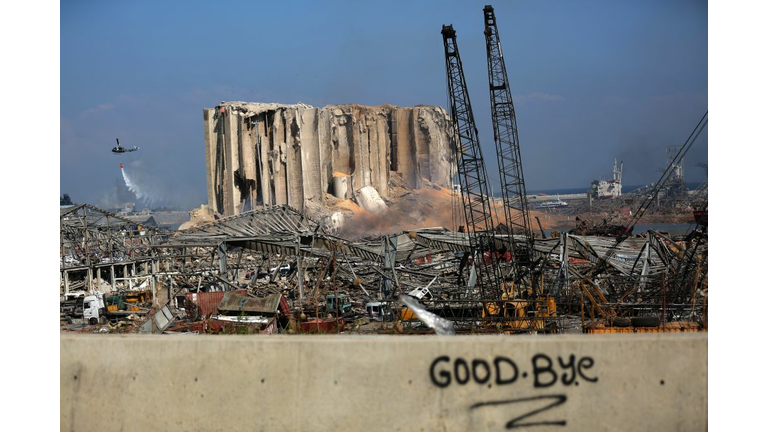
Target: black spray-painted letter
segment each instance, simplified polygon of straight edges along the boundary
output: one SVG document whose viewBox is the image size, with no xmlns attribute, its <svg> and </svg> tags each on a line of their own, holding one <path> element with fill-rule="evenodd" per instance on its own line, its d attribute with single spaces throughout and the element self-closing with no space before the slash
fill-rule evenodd
<svg viewBox="0 0 768 432">
<path fill-rule="evenodd" d="M 440 371 L 438 375 L 443 378 L 439 381 L 435 375 L 435 368 L 439 362 L 450 362 L 450 358 L 447 356 L 440 356 L 433 361 L 430 370 L 430 377 L 433 383 L 434 384 L 439 387 L 446 387 L 450 385 L 451 381 L 451 376 L 450 372 L 443 370 Z"/>
<path fill-rule="evenodd" d="M 520 421 L 539 413 L 553 408 L 566 402 L 568 396 L 561 394 L 556 395 L 546 395 L 506 400 L 482 402 L 470 406 L 470 410 L 488 406 L 494 406 L 518 403 L 537 400 L 553 400 L 553 402 L 541 408 L 530 411 L 522 415 L 512 418 L 506 425 L 507 430 L 520 427 L 543 426 L 566 426 L 566 420 L 548 421 L 542 421 L 526 423 L 520 423 Z"/>
<path fill-rule="evenodd" d="M 534 387 L 549 387 L 557 382 L 558 376 L 552 369 L 552 360 L 547 356 L 543 354 L 537 354 L 532 359 L 534 379 Z M 539 378 L 543 373 L 547 373 L 552 377 L 547 383 Z M 546 362 L 546 365 L 540 365 L 540 360 Z"/>
</svg>

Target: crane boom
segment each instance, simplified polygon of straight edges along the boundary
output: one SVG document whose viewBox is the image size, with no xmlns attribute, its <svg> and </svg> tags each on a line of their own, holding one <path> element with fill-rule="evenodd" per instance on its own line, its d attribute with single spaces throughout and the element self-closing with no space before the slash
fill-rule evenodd
<svg viewBox="0 0 768 432">
<path fill-rule="evenodd" d="M 492 119 L 497 156 L 506 222 L 511 234 L 515 231 L 522 231 L 526 238 L 525 242 L 515 242 L 514 237 L 509 235 L 508 249 L 514 252 L 516 278 L 520 279 L 525 267 L 531 265 L 533 254 L 533 238 L 525 186 L 515 112 L 493 6 L 487 5 L 484 9 L 485 32 Z"/>
<path fill-rule="evenodd" d="M 708 110 L 701 119 L 682 147 L 680 147 L 676 154 L 668 164 L 662 175 L 652 190 L 648 194 L 644 196 L 642 201 L 632 218 L 623 231 L 616 239 L 613 245 L 593 268 L 589 275 L 590 278 L 594 278 L 605 270 L 607 266 L 607 262 L 615 253 L 618 246 L 631 235 L 633 229 L 656 198 L 674 172 L 674 167 L 680 164 L 685 155 L 691 147 L 708 123 Z"/>
<path fill-rule="evenodd" d="M 488 199 L 489 195 L 488 181 L 481 149 L 456 40 L 456 32 L 451 25 L 443 25 L 442 32 L 444 45 L 449 99 L 456 150 L 457 171 L 461 188 L 462 205 L 472 254 L 480 254 L 475 262 L 480 261 L 477 266 L 478 276 L 477 283 L 483 300 L 500 299 L 500 281 L 498 265 L 494 255 L 496 249 L 491 205 Z M 487 266 L 480 260 L 485 251 L 490 252 L 492 264 Z"/>
</svg>

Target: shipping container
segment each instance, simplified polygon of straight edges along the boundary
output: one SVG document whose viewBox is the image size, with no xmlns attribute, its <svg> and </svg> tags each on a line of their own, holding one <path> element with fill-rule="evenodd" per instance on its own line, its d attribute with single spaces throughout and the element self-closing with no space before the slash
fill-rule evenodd
<svg viewBox="0 0 768 432">
<path fill-rule="evenodd" d="M 229 292 L 237 293 L 241 295 L 247 295 L 247 289 L 241 289 L 241 290 L 209 292 L 191 293 L 186 293 L 185 311 L 190 318 L 195 319 L 202 319 L 210 315 L 218 314 L 218 306 L 226 293 Z"/>
</svg>

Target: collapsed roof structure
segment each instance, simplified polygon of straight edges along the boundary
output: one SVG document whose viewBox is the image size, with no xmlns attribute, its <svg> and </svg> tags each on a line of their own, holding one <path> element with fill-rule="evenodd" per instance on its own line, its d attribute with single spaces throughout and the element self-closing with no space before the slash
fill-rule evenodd
<svg viewBox="0 0 768 432">
<path fill-rule="evenodd" d="M 128 221 L 92 206 L 85 205 L 61 211 L 62 257 L 73 256 L 86 260 L 75 265 L 62 261 L 61 271 L 64 279 L 84 269 L 90 275 L 107 266 L 111 271 L 103 279 L 113 284 L 117 279 L 113 269 L 127 268 L 125 277 L 143 275 L 172 287 L 167 298 L 155 298 L 155 304 L 171 304 L 170 300 L 186 292 L 200 292 L 200 288 L 228 291 L 243 288 L 260 297 L 288 292 L 294 308 L 303 310 L 323 299 L 326 293 L 342 292 L 354 298 L 358 309 L 367 302 L 378 301 L 397 305 L 398 295 L 411 293 L 432 312 L 455 321 L 460 329 L 498 321 L 499 317 L 482 316 L 474 274 L 478 266 L 497 261 L 504 272 L 512 271 L 508 256 L 470 258 L 467 233 L 452 232 L 440 227 L 415 230 L 364 241 L 353 242 L 327 233 L 325 227 L 303 213 L 288 206 L 275 206 L 224 218 L 191 230 L 169 233 L 133 225 Z M 653 308 L 665 302 L 670 316 L 700 316 L 703 310 L 692 299 L 705 284 L 701 256 L 706 254 L 706 243 L 694 238 L 687 243 L 650 230 L 641 237 L 630 237 L 616 248 L 611 238 L 572 235 L 564 233 L 545 239 L 534 239 L 533 243 L 545 285 L 551 288 L 557 304 L 574 312 L 586 307 L 589 315 L 596 301 L 600 310 Z M 606 258 L 606 271 L 592 282 L 593 290 L 583 287 L 584 277 L 600 260 Z M 674 275 L 683 270 L 687 259 L 689 272 L 698 273 L 695 281 L 689 278 L 673 287 Z M 244 280 L 243 275 L 258 268 L 268 278 Z M 106 251 L 112 251 L 111 261 L 95 259 Z M 522 316 L 513 319 L 535 321 L 537 316 Z M 562 317 L 551 317 L 550 321 L 557 321 L 562 331 Z M 692 262 L 689 250 L 698 243 Z M 506 242 L 503 235 L 498 235 L 499 246 Z M 590 294 L 594 299 L 582 298 L 582 292 Z M 83 288 L 90 289 L 86 278 Z"/>
</svg>

